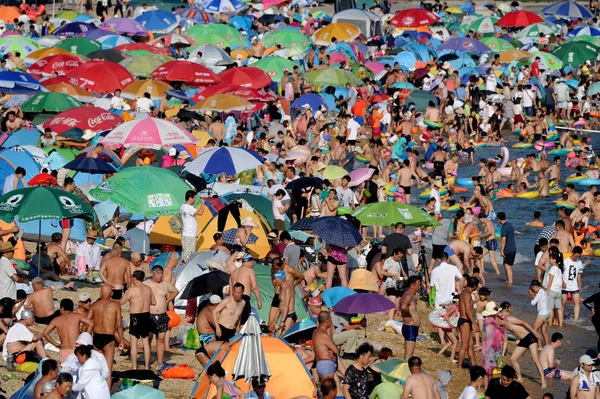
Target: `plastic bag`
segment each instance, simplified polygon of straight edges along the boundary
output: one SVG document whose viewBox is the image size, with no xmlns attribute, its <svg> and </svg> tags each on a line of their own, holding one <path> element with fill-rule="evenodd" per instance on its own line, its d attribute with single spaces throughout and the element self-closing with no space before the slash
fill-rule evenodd
<svg viewBox="0 0 600 399">
<path fill-rule="evenodd" d="M 198 331 L 194 328 L 191 328 L 187 330 L 186 337 L 184 345 L 185 348 L 190 349 L 196 350 L 200 348 L 202 344 L 199 337 Z"/>
</svg>

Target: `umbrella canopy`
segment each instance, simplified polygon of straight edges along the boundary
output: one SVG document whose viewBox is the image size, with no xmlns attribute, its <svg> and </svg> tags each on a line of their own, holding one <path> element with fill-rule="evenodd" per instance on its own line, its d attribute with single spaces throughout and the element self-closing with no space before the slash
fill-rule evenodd
<svg viewBox="0 0 600 399">
<path fill-rule="evenodd" d="M 259 155 L 252 151 L 243 148 L 231 147 L 222 147 L 220 148 L 213 148 L 203 152 L 195 159 L 191 163 L 186 166 L 185 171 L 198 176 L 202 173 L 209 174 L 215 174 L 224 173 L 233 176 L 243 171 L 253 169 L 262 165 L 263 160 Z"/>
<path fill-rule="evenodd" d="M 600 51 L 600 48 L 583 41 L 570 41 L 572 42 L 567 42 L 556 48 L 552 53 L 555 56 L 563 62 L 563 65 L 570 65 L 575 67 L 579 67 L 587 61 L 596 59 Z"/>
<path fill-rule="evenodd" d="M 80 157 L 75 159 L 64 166 L 64 168 L 75 171 L 82 172 L 90 174 L 111 174 L 119 172 L 113 165 L 101 159 L 97 158 Z"/>
<path fill-rule="evenodd" d="M 123 52 L 127 53 L 132 56 L 146 55 L 151 54 L 155 54 L 170 55 L 169 48 L 161 48 L 155 47 L 146 43 L 134 42 L 132 43 L 124 44 L 116 46 L 114 49 Z"/>
<path fill-rule="evenodd" d="M 51 76 L 55 72 L 63 76 L 73 69 L 81 66 L 84 62 L 81 58 L 73 55 L 61 55 L 54 55 L 43 58 L 37 61 L 27 69 L 27 73 L 47 76 Z"/>
<path fill-rule="evenodd" d="M 502 63 L 510 63 L 518 59 L 525 58 L 527 58 L 531 56 L 531 54 L 521 50 L 513 49 L 511 50 L 507 50 L 499 54 L 499 61 Z"/>
<path fill-rule="evenodd" d="M 165 399 L 165 393 L 151 387 L 142 384 L 138 384 L 123 391 L 115 393 L 111 398 L 114 399 Z"/>
<path fill-rule="evenodd" d="M 354 247 L 358 245 L 362 240 L 362 236 L 356 227 L 346 220 L 335 216 L 328 216 L 324 217 L 320 217 L 312 223 L 312 229 L 316 235 L 320 236 L 326 243 L 336 245 L 343 248 Z"/>
<path fill-rule="evenodd" d="M 244 111 L 252 110 L 255 106 L 251 102 L 241 97 L 230 94 L 216 94 L 202 100 L 195 105 L 192 109 L 199 110 L 221 112 Z"/>
<path fill-rule="evenodd" d="M 206 294 L 217 293 L 221 293 L 223 288 L 229 284 L 229 274 L 219 270 L 214 270 L 196 277 L 187 284 L 180 297 L 182 299 L 193 299 Z"/>
<path fill-rule="evenodd" d="M 115 63 L 119 63 L 125 59 L 127 59 L 125 55 L 119 51 L 111 48 L 112 49 L 104 49 L 92 52 L 88 54 L 88 58 L 95 60 L 104 60 L 109 61 Z"/>
<path fill-rule="evenodd" d="M 0 38 L 0 51 L 4 54 L 11 53 L 20 52 L 23 57 L 33 52 L 42 48 L 43 47 L 32 39 L 26 37 L 20 36 L 9 36 Z"/>
<path fill-rule="evenodd" d="M 230 25 L 220 24 L 215 24 L 201 25 L 200 24 L 192 27 L 184 32 L 187 36 L 195 39 L 195 44 L 200 46 L 203 45 L 214 45 L 220 48 L 224 48 L 229 47 L 233 49 L 236 48 L 245 47 L 247 42 L 240 32 Z"/>
<path fill-rule="evenodd" d="M 55 47 L 50 48 L 44 48 L 35 51 L 27 55 L 25 59 L 26 65 L 30 65 L 34 63 L 40 59 L 54 55 L 68 55 L 72 56 L 76 55 L 70 52 L 70 51 Z"/>
<path fill-rule="evenodd" d="M 501 18 L 497 21 L 497 25 L 503 27 L 525 27 L 533 24 L 538 23 L 544 22 L 543 18 L 536 14 L 532 12 L 521 10 L 508 13 Z"/>
<path fill-rule="evenodd" d="M 84 105 L 80 101 L 66 94 L 51 92 L 37 93 L 20 106 L 24 112 L 34 112 L 38 113 L 45 112 L 60 112 L 74 108 L 82 107 Z"/>
<path fill-rule="evenodd" d="M 596 82 L 589 87 L 587 91 L 587 95 L 592 96 L 597 94 L 600 93 L 600 82 Z"/>
<path fill-rule="evenodd" d="M 167 47 L 171 47 L 171 46 L 179 48 L 192 46 L 194 44 L 195 40 L 192 38 L 178 34 L 167 34 L 169 35 L 164 35 L 158 38 L 151 42 L 152 45 L 155 46 L 161 45 Z"/>
<path fill-rule="evenodd" d="M 271 84 L 273 80 L 262 70 L 255 67 L 241 67 L 237 68 L 228 69 L 218 75 L 223 82 L 238 86 L 259 89 L 261 89 Z"/>
<path fill-rule="evenodd" d="M 21 15 L 21 14 L 18 8 L 14 6 L 7 6 L 3 5 L 1 6 L 0 7 L 0 19 L 8 24 L 12 24 L 14 20 L 14 19 L 18 19 Z"/>
<path fill-rule="evenodd" d="M 127 99 L 134 100 L 143 96 L 146 92 L 150 94 L 152 99 L 160 99 L 166 97 L 166 91 L 173 89 L 167 83 L 150 79 L 146 79 L 144 80 L 137 80 L 125 87 L 122 92 L 122 97 Z"/>
<path fill-rule="evenodd" d="M 310 39 L 300 31 L 294 29 L 288 28 L 289 29 L 271 30 L 266 32 L 261 40 L 266 47 L 274 47 L 278 45 L 282 46 L 284 48 L 299 48 L 303 51 L 306 51 L 311 45 Z"/>
<path fill-rule="evenodd" d="M 328 165 L 325 169 L 323 173 L 323 178 L 331 180 L 340 179 L 349 174 L 348 173 L 344 168 L 336 165 Z"/>
<path fill-rule="evenodd" d="M 151 32 L 160 34 L 169 33 L 175 29 L 179 25 L 179 21 L 174 14 L 161 10 L 151 10 L 153 11 L 148 11 L 135 18 L 137 22 L 141 23 L 144 28 Z"/>
<path fill-rule="evenodd" d="M 69 37 L 56 45 L 55 47 L 65 50 L 73 54 L 86 56 L 90 53 L 94 51 L 101 50 L 101 45 L 99 42 L 83 37 Z"/>
<path fill-rule="evenodd" d="M 246 4 L 240 0 L 202 0 L 202 8 L 207 12 L 215 14 L 224 13 L 234 13 L 244 8 Z"/>
<path fill-rule="evenodd" d="M 361 206 L 351 214 L 360 221 L 362 225 L 371 226 L 390 226 L 395 224 L 401 222 L 408 226 L 439 226 L 438 222 L 424 211 L 412 205 L 386 201 L 369 204 Z"/>
<path fill-rule="evenodd" d="M 560 28 L 558 25 L 545 22 L 537 23 L 526 27 L 518 32 L 516 35 L 517 38 L 528 38 L 537 39 L 540 37 L 540 33 L 544 33 L 544 35 L 549 36 L 553 34 L 557 34 L 560 32 Z"/>
<path fill-rule="evenodd" d="M 60 113 L 43 124 L 43 128 L 50 128 L 55 132 L 59 134 L 66 132 L 74 128 L 78 128 L 84 131 L 89 129 L 95 132 L 103 131 L 112 129 L 124 122 L 122 118 L 110 112 L 98 107 L 81 107 L 71 109 Z"/>
<path fill-rule="evenodd" d="M 134 81 L 133 77 L 123 66 L 109 61 L 99 60 L 94 60 L 86 63 L 79 68 L 72 70 L 67 74 L 70 83 L 73 83 L 98 94 L 112 93 L 117 89 L 122 89 Z"/>
<path fill-rule="evenodd" d="M 111 30 L 120 34 L 133 35 L 148 36 L 147 32 L 148 30 L 141 23 L 134 19 L 130 18 L 111 18 L 103 23 L 100 27 L 105 27 Z"/>
<path fill-rule="evenodd" d="M 549 15 L 557 17 L 562 17 L 567 18 L 572 20 L 579 19 L 590 19 L 594 18 L 594 14 L 588 9 L 584 6 L 579 4 L 574 1 L 564 1 L 566 2 L 555 3 L 545 7 L 540 12 L 545 15 Z"/>
<path fill-rule="evenodd" d="M 438 48 L 438 51 L 446 50 L 458 52 L 480 53 L 491 52 L 492 50 L 487 46 L 478 40 L 466 37 L 461 38 L 453 38 L 449 40 Z"/>
<path fill-rule="evenodd" d="M 0 71 L 0 91 L 10 94 L 31 94 L 40 91 L 45 91 L 45 89 L 41 83 L 29 75 L 23 72 L 7 71 Z"/>
<path fill-rule="evenodd" d="M 133 57 L 128 57 L 119 62 L 119 64 L 126 68 L 134 77 L 150 77 L 155 70 L 165 63 L 173 60 L 173 58 L 162 54 L 148 54 L 150 55 L 145 55 Z"/>
<path fill-rule="evenodd" d="M 202 65 L 188 61 L 174 60 L 164 64 L 152 72 L 152 78 L 169 82 L 178 81 L 196 85 L 209 85 L 217 83 L 221 81 L 219 77 L 206 67 Z"/>
<path fill-rule="evenodd" d="M 267 363 L 264 351 L 262 345 L 261 334 L 261 330 L 256 317 L 250 316 L 240 333 L 242 336 L 242 340 L 233 369 L 232 377 L 235 380 L 242 378 L 247 382 L 252 378 L 267 379 L 271 376 L 271 372 Z"/>
<path fill-rule="evenodd" d="M 440 17 L 436 14 L 430 11 L 420 8 L 413 8 L 399 11 L 389 22 L 389 24 L 397 28 L 416 28 L 422 26 L 429 25 L 439 21 Z"/>
<path fill-rule="evenodd" d="M 317 325 L 317 318 L 308 318 L 295 323 L 287 330 L 283 338 L 292 343 L 299 339 L 303 337 L 309 340 L 312 335 L 312 332 L 316 329 Z"/>
<path fill-rule="evenodd" d="M 291 182 L 287 184 L 285 188 L 288 190 L 300 189 L 312 187 L 322 187 L 323 183 L 323 180 L 319 178 L 310 176 L 304 176 L 306 177 L 301 177 L 297 179 L 292 180 Z"/>
<path fill-rule="evenodd" d="M 366 181 L 370 179 L 375 171 L 375 169 L 371 168 L 358 168 L 350 172 L 351 181 L 349 185 L 352 187 L 357 186 Z"/>
<path fill-rule="evenodd" d="M 88 23 L 76 21 L 75 22 L 71 22 L 59 27 L 52 32 L 52 35 L 66 37 L 72 37 L 84 35 L 90 31 L 97 29 L 94 25 Z"/>
<path fill-rule="evenodd" d="M 95 97 L 92 93 L 87 90 L 75 85 L 65 82 L 45 86 L 49 91 L 53 92 L 66 94 L 82 102 L 86 103 L 90 103 L 94 101 Z"/>
<path fill-rule="evenodd" d="M 273 81 L 280 82 L 284 75 L 285 70 L 289 72 L 293 71 L 293 67 L 298 65 L 294 61 L 278 56 L 267 56 L 255 62 L 252 66 L 260 69 L 264 71 Z"/>
<path fill-rule="evenodd" d="M 0 219 L 8 222 L 12 222 L 18 217 L 19 222 L 27 222 L 35 220 L 49 219 L 53 220 L 67 218 L 83 218 L 92 221 L 94 213 L 90 207 L 75 195 L 60 189 L 39 186 L 37 187 L 30 187 L 11 191 L 0 198 Z"/>
<path fill-rule="evenodd" d="M 572 30 L 569 34 L 570 37 L 584 36 L 585 35 L 595 37 L 600 37 L 600 29 L 596 28 L 592 26 L 584 26 Z"/>
<path fill-rule="evenodd" d="M 197 8 L 183 8 L 183 9 L 176 10 L 174 14 L 179 16 L 183 20 L 194 22 L 192 23 L 207 24 L 215 21 L 214 20 L 213 17 L 209 14 Z"/>
<path fill-rule="evenodd" d="M 374 293 L 360 293 L 348 296 L 340 300 L 334 307 L 334 311 L 338 313 L 349 314 L 365 314 L 383 312 L 395 308 L 395 304 L 389 299 L 382 295 Z"/>
<path fill-rule="evenodd" d="M 95 39 L 101 44 L 101 48 L 105 50 L 112 49 L 118 46 L 128 44 L 134 41 L 129 38 L 121 35 L 113 34 L 108 34 Z"/>
<path fill-rule="evenodd" d="M 552 71 L 557 71 L 563 68 L 563 63 L 560 59 L 553 55 L 545 52 L 536 52 L 531 54 L 531 55 L 527 61 L 529 64 L 533 62 L 536 57 L 540 57 L 539 66 L 541 70 Z M 519 64 L 522 62 L 520 60 Z"/>
<path fill-rule="evenodd" d="M 191 188 L 178 175 L 168 169 L 147 166 L 143 167 L 132 167 L 126 168 L 110 178 L 94 189 L 90 191 L 90 195 L 101 201 L 110 200 L 133 214 L 142 214 L 148 217 L 165 216 L 172 215 L 178 212 L 185 199 L 185 193 Z"/>
<path fill-rule="evenodd" d="M 481 34 L 495 34 L 495 25 L 500 18 L 498 17 L 490 16 L 488 17 L 480 17 L 465 23 L 461 25 L 461 29 L 465 32 L 472 30 Z"/>
<path fill-rule="evenodd" d="M 355 291 L 346 287 L 336 286 L 325 290 L 322 295 L 323 302 L 327 308 L 333 307 L 343 299 L 349 296 L 357 294 Z"/>
<path fill-rule="evenodd" d="M 349 83 L 353 86 L 364 86 L 364 82 L 360 80 L 357 76 L 350 72 L 342 69 L 331 67 L 323 69 L 318 69 L 305 74 L 306 79 L 316 85 L 325 86 L 333 86 L 342 87 Z"/>
<path fill-rule="evenodd" d="M 99 141 L 102 143 L 111 146 L 138 147 L 158 149 L 178 145 L 195 145 L 197 141 L 189 132 L 179 125 L 167 120 L 163 119 L 148 117 L 149 118 L 139 119 L 123 123 L 115 128 Z"/>
<path fill-rule="evenodd" d="M 318 45 L 327 46 L 332 44 L 332 39 L 336 38 L 338 42 L 349 42 L 357 38 L 361 33 L 360 29 L 351 23 L 341 22 L 336 22 L 327 25 L 315 32 L 312 40 Z"/>
<path fill-rule="evenodd" d="M 482 38 L 480 41 L 494 52 L 499 53 L 510 50 L 514 50 L 515 48 L 511 43 L 503 39 L 492 37 L 488 37 L 486 38 Z"/>
</svg>

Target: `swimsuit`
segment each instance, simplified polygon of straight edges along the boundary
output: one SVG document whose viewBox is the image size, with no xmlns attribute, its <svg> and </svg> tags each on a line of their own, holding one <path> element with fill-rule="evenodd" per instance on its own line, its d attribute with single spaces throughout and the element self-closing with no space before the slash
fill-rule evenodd
<svg viewBox="0 0 600 399">
<path fill-rule="evenodd" d="M 242 299 L 245 301 L 245 305 L 241 316 L 241 325 L 245 324 L 249 317 L 251 313 L 251 311 L 250 296 L 246 295 L 242 295 Z"/>
<path fill-rule="evenodd" d="M 321 378 L 322 377 L 323 377 L 335 374 L 335 373 L 337 369 L 337 363 L 331 360 L 317 360 L 316 365 L 317 372 Z"/>
<path fill-rule="evenodd" d="M 495 238 L 485 242 L 485 246 L 488 251 L 496 251 L 498 247 L 498 243 L 496 239 Z"/>
<path fill-rule="evenodd" d="M 151 326 L 151 332 L 156 333 L 154 334 L 166 333 L 168 330 L 168 324 L 170 319 L 168 315 L 165 313 L 161 314 L 151 314 L 151 319 L 153 322 L 153 326 Z"/>
<path fill-rule="evenodd" d="M 115 341 L 115 335 L 113 334 L 108 334 L 94 333 L 93 338 L 93 346 L 98 350 L 102 350 L 108 345 Z"/>
<path fill-rule="evenodd" d="M 278 308 L 280 305 L 280 298 L 278 293 L 275 293 L 272 300 L 271 307 L 274 308 Z"/>
<path fill-rule="evenodd" d="M 556 367 L 552 367 L 554 368 L 548 368 L 544 369 L 544 376 L 547 378 L 557 379 L 561 379 L 562 377 L 562 370 Z"/>
<path fill-rule="evenodd" d="M 518 342 L 517 347 L 528 348 L 532 345 L 537 343 L 538 342 L 533 333 L 528 333 L 524 338 L 520 339 L 519 344 Z"/>
<path fill-rule="evenodd" d="M 297 316 L 295 312 L 291 312 L 293 313 L 289 313 L 286 317 L 285 320 L 290 319 L 291 319 L 293 323 L 295 323 L 297 319 Z"/>
<path fill-rule="evenodd" d="M 414 342 L 417 340 L 419 327 L 417 326 L 410 325 L 406 325 L 404 324 L 401 329 L 402 334 L 406 341 L 409 341 Z"/>
<path fill-rule="evenodd" d="M 145 338 L 149 336 L 150 330 L 152 325 L 151 322 L 151 317 L 149 311 L 144 313 L 130 314 L 130 335 L 136 338 Z"/>
<path fill-rule="evenodd" d="M 221 330 L 221 336 L 220 336 L 215 337 L 220 341 L 228 341 L 236 335 L 236 333 L 235 329 L 230 329 L 225 327 L 221 325 L 219 325 Z"/>
<path fill-rule="evenodd" d="M 52 320 L 60 315 L 59 311 L 56 311 L 55 313 L 49 316 L 43 317 L 34 316 L 35 322 L 38 324 L 42 324 L 49 325 Z"/>
<path fill-rule="evenodd" d="M 124 290 L 122 289 L 113 289 L 111 299 L 118 300 L 119 300 L 122 298 Z"/>
<path fill-rule="evenodd" d="M 449 246 L 446 246 L 444 249 L 444 254 L 445 252 L 448 256 L 449 257 L 456 255 L 456 254 L 453 249 Z"/>
<path fill-rule="evenodd" d="M 463 318 L 459 318 L 457 324 L 457 328 L 458 328 L 462 327 L 460 326 L 467 323 L 471 326 L 472 326 L 472 323 L 470 319 Z"/>
</svg>

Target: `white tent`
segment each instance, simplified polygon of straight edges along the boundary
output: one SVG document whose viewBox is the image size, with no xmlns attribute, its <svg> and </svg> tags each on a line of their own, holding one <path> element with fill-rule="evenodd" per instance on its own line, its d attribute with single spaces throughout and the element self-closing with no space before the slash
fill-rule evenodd
<svg viewBox="0 0 600 399">
<path fill-rule="evenodd" d="M 180 291 L 174 302 L 175 307 L 185 306 L 187 301 L 183 299 L 180 299 L 181 294 L 184 290 L 189 282 L 195 278 L 207 272 L 208 270 L 207 260 L 214 259 L 219 262 L 223 262 L 227 259 L 227 255 L 221 252 L 209 251 L 205 251 L 203 252 L 199 252 L 195 254 L 185 263 L 181 263 L 172 270 L 176 280 L 175 286 Z"/>
<path fill-rule="evenodd" d="M 346 22 L 355 25 L 365 37 L 369 38 L 383 34 L 381 17 L 371 12 L 358 9 L 348 9 L 335 14 L 332 19 L 332 22 Z"/>
</svg>

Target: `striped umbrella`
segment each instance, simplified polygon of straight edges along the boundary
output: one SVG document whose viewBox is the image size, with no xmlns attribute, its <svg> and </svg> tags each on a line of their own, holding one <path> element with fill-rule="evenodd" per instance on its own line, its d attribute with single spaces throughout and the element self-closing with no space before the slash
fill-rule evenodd
<svg viewBox="0 0 600 399">
<path fill-rule="evenodd" d="M 215 14 L 220 13 L 234 13 L 240 10 L 246 6 L 242 1 L 238 0 L 204 0 L 202 3 L 202 7 L 206 12 Z"/>
<path fill-rule="evenodd" d="M 489 17 L 481 17 L 461 25 L 461 29 L 465 32 L 471 31 L 476 32 L 483 34 L 495 34 L 495 28 L 496 24 L 499 19 L 498 17 L 491 16 Z"/>
<path fill-rule="evenodd" d="M 133 40 L 125 36 L 113 34 L 106 35 L 96 39 L 101 45 L 102 49 L 112 49 L 117 46 L 126 44 L 133 43 Z"/>
<path fill-rule="evenodd" d="M 556 3 L 552 4 L 542 9 L 541 12 L 542 14 L 562 17 L 572 19 L 590 19 L 595 18 L 591 11 L 584 6 L 577 3 L 573 1 L 564 1 L 566 2 Z"/>
<path fill-rule="evenodd" d="M 600 29 L 597 28 L 592 26 L 584 26 L 575 29 L 570 32 L 568 36 L 575 36 L 575 37 L 584 35 L 596 37 L 600 37 Z"/>
<path fill-rule="evenodd" d="M 547 36 L 554 34 L 558 34 L 560 31 L 560 27 L 554 24 L 544 22 L 540 22 L 542 23 L 537 23 L 526 27 L 517 33 L 516 38 L 540 38 L 540 33 L 544 33 Z"/>
<path fill-rule="evenodd" d="M 234 147 L 223 147 L 219 148 L 214 148 L 203 152 L 182 170 L 198 176 L 202 173 L 213 174 L 225 173 L 232 176 L 247 170 L 253 169 L 263 164 L 263 159 L 259 155 L 252 151 L 246 149 Z"/>
<path fill-rule="evenodd" d="M 14 36 L 9 36 L 0 38 L 0 53 L 5 54 L 9 53 L 20 52 L 22 56 L 24 56 L 42 48 L 43 47 L 33 40 L 29 38 L 21 36 Z"/>
</svg>

